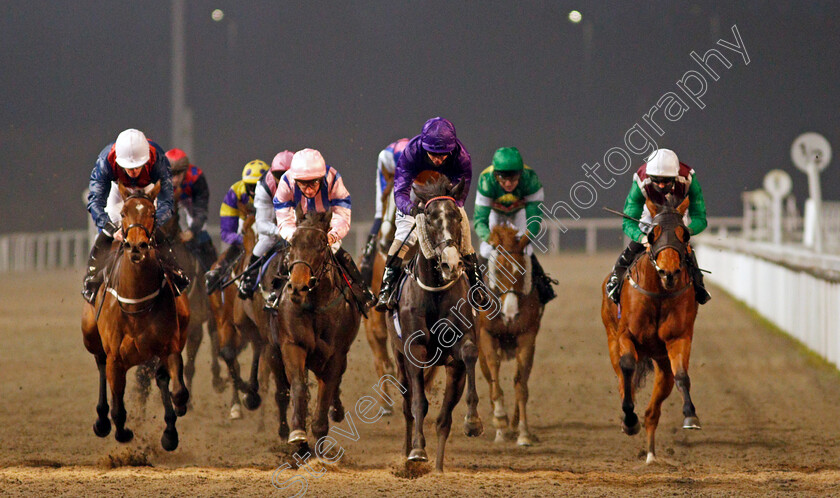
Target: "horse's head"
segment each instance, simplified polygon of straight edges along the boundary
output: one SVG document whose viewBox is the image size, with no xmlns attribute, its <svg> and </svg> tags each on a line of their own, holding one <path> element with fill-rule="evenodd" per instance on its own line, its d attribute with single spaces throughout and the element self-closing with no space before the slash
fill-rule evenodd
<svg viewBox="0 0 840 498">
<path fill-rule="evenodd" d="M 651 229 L 648 234 L 648 241 L 650 245 L 648 252 L 651 261 L 660 279 L 665 290 L 669 291 L 673 290 L 685 266 L 688 241 L 690 236 L 687 228 L 682 221 L 688 206 L 689 200 L 687 197 L 675 208 L 672 203 L 664 206 L 657 205 L 648 200 L 646 204 L 653 218 Z"/>
<path fill-rule="evenodd" d="M 462 230 L 461 212 L 454 200 L 459 198 L 464 188 L 464 183 L 463 179 L 453 188 L 446 176 L 441 176 L 422 185 L 414 185 L 414 194 L 424 205 L 424 213 L 417 215 L 416 220 L 418 231 L 418 238 L 422 254 L 427 259 L 434 259 L 443 279 L 448 280 L 455 279 L 464 267 L 461 260 Z"/>
<path fill-rule="evenodd" d="M 243 221 L 242 223 L 243 247 L 246 251 L 251 251 L 256 243 L 256 234 L 253 228 L 256 217 L 256 210 L 255 206 L 237 201 L 237 208 Z"/>
<path fill-rule="evenodd" d="M 291 300 L 297 304 L 302 303 L 308 293 L 316 287 L 327 265 L 330 251 L 327 234 L 330 228 L 332 212 L 319 213 L 311 210 L 304 215 L 300 204 L 295 209 L 297 227 L 291 239 L 287 255 L 287 266 L 290 272 L 289 285 L 291 292 Z"/>
<path fill-rule="evenodd" d="M 494 255 L 489 262 L 488 279 L 490 288 L 494 290 L 501 297 L 504 321 L 509 324 L 519 315 L 519 307 L 518 296 L 525 295 L 531 291 L 531 274 L 529 260 L 525 253 L 526 248 L 530 241 L 527 234 L 520 236 L 517 228 L 507 224 L 501 224 L 493 227 L 487 242 L 495 249 Z M 523 267 L 526 274 L 521 275 Z"/>
<path fill-rule="evenodd" d="M 154 201 L 160 191 L 160 185 L 158 181 L 148 194 L 142 189 L 132 189 L 119 185 L 119 191 L 124 201 L 123 207 L 121 212 L 123 240 L 123 247 L 128 253 L 131 263 L 140 263 L 147 257 L 153 245 L 153 234 L 155 230 L 155 206 Z"/>
</svg>

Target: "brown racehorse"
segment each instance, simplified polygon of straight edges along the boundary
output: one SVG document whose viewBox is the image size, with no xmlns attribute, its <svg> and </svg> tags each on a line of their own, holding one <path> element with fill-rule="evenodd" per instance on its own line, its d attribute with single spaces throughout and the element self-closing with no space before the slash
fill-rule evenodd
<svg viewBox="0 0 840 498">
<path fill-rule="evenodd" d="M 283 288 L 277 313 L 271 316 L 273 358 L 281 361 L 290 386 L 292 406 L 291 431 L 288 437 L 288 444 L 299 444 L 301 449 L 307 446 L 306 425 L 308 395 L 307 370 L 312 371 L 318 380 L 317 403 L 311 424 L 313 436 L 318 440 L 327 435 L 329 428 L 328 415 L 335 423 L 344 420 L 344 410 L 340 402 L 340 384 L 347 365 L 347 355 L 360 327 L 360 312 L 348 287 L 341 282 L 342 274 L 328 244 L 327 234 L 332 216 L 331 212 L 321 213 L 310 211 L 304 214 L 299 204 L 295 209 L 297 228 L 290 241 L 285 264 L 290 273 L 288 282 Z M 278 371 L 274 372 L 280 383 Z"/>
<path fill-rule="evenodd" d="M 258 334 L 250 335 L 251 329 L 244 330 L 244 334 L 237 329 L 234 316 L 235 302 L 240 301 L 236 285 L 231 284 L 224 288 L 217 290 L 210 295 L 210 304 L 219 334 L 220 355 L 227 365 L 233 386 L 230 413 L 231 420 L 241 418 L 241 410 L 239 402 L 239 392 L 244 393 L 244 405 L 251 411 L 259 407 L 261 399 L 257 389 L 257 376 L 260 354 L 262 350 L 262 340 Z M 239 275 L 247 266 L 250 254 L 256 242 L 256 235 L 252 228 L 255 221 L 255 215 L 253 207 L 238 203 L 239 212 L 246 214 L 242 227 L 243 239 L 242 255 L 232 269 L 232 275 Z M 250 341 L 254 350 L 250 380 L 250 385 L 242 380 L 237 356 Z M 213 267 L 220 263 L 222 256 Z"/>
<path fill-rule="evenodd" d="M 517 445 L 530 447 L 532 440 L 527 422 L 526 409 L 529 394 L 528 382 L 533 364 L 535 343 L 544 309 L 532 280 L 531 259 L 524 253 L 530 241 L 527 235 L 517 236 L 519 230 L 507 225 L 495 225 L 487 242 L 496 249 L 495 254 L 488 262 L 489 266 L 487 274 L 488 286 L 493 293 L 501 299 L 501 312 L 492 309 L 480 312 L 479 339 L 480 364 L 485 378 L 489 384 L 495 424 L 497 431 L 495 442 L 503 443 L 506 430 L 518 430 Z M 514 379 L 516 402 L 513 419 L 509 424 L 499 380 L 499 371 L 501 360 L 515 358 L 517 367 Z"/>
<path fill-rule="evenodd" d="M 186 296 L 175 297 L 172 287 L 165 277 L 157 257 L 153 236 L 155 225 L 155 200 L 161 186 L 157 183 L 148 195 L 141 190 L 131 191 L 120 185 L 119 191 L 125 201 L 121 212 L 124 241 L 115 259 L 106 269 L 106 278 L 97 295 L 94 306 L 85 302 L 82 318 L 82 332 L 85 346 L 95 357 L 100 376 L 97 410 L 98 418 L 93 427 L 96 436 L 105 437 L 110 433 L 106 381 L 110 384 L 112 397 L 111 418 L 116 426 L 115 439 L 120 442 L 129 442 L 133 437 L 133 432 L 125 427 L 126 417 L 124 398 L 127 370 L 156 357 L 161 361 L 155 375 L 164 407 L 166 427 L 161 438 L 162 447 L 169 452 L 178 447 L 178 435 L 175 425 L 177 417 L 186 414 L 189 391 L 184 387 L 181 351 L 184 346 L 189 318 L 189 306 Z M 174 386 L 171 394 L 169 387 L 170 378 Z"/>
<path fill-rule="evenodd" d="M 647 464 L 655 462 L 655 433 L 661 413 L 661 405 L 671 392 L 675 382 L 683 397 L 683 429 L 700 429 L 700 423 L 690 396 L 690 382 L 688 370 L 694 324 L 698 309 L 690 274 L 686 267 L 689 233 L 682 220 L 689 202 L 687 197 L 676 209 L 670 206 L 657 206 L 647 200 L 647 207 L 653 217 L 652 227 L 648 235 L 649 247 L 634 263 L 627 272 L 628 280 L 622 288 L 619 308 L 604 292 L 605 280 L 602 286 L 602 319 L 606 329 L 611 361 L 618 379 L 623 412 L 622 429 L 627 435 L 634 435 L 640 431 L 639 419 L 634 412 L 634 392 L 652 365 L 655 371 L 655 382 L 650 402 L 645 412 L 645 427 L 647 434 Z"/>
<path fill-rule="evenodd" d="M 436 424 L 438 438 L 436 470 L 443 471 L 445 445 L 452 426 L 452 411 L 460 399 L 467 383 L 467 411 L 464 428 L 467 437 L 476 437 L 483 433 L 483 426 L 477 411 L 478 397 L 476 390 L 475 365 L 478 358 L 474 318 L 468 300 L 469 286 L 464 275 L 460 252 L 463 238 L 461 214 L 456 203 L 464 187 L 463 180 L 452 189 L 447 177 L 443 176 L 421 187 L 414 186 L 415 195 L 425 204 L 425 213 L 416 217 L 419 250 L 409 268 L 397 309 L 389 312 L 387 322 L 400 383 L 403 388 L 403 412 L 406 424 L 405 453 L 408 461 L 427 461 L 423 423 L 429 407 L 425 391 L 425 374 L 431 366 L 446 366 L 446 384 L 443 403 Z M 396 313 L 400 329 L 394 320 Z"/>
</svg>

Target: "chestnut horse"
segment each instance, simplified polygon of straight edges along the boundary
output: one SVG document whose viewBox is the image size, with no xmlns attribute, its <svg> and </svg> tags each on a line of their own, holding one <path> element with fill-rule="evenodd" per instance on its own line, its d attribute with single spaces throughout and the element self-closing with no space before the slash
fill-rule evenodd
<svg viewBox="0 0 840 498">
<path fill-rule="evenodd" d="M 252 329 L 246 329 L 241 332 L 237 329 L 234 316 L 235 304 L 239 301 L 237 287 L 229 279 L 222 287 L 210 294 L 210 305 L 216 324 L 219 337 L 220 355 L 227 365 L 233 387 L 230 412 L 230 419 L 239 419 L 242 415 L 239 399 L 240 393 L 244 393 L 244 405 L 250 410 L 255 410 L 260 406 L 261 400 L 257 387 L 258 364 L 263 342 L 258 333 L 251 335 Z M 238 202 L 238 210 L 246 215 L 242 226 L 243 240 L 242 255 L 232 269 L 228 278 L 238 275 L 246 268 L 251 253 L 256 242 L 256 235 L 252 228 L 255 221 L 254 208 Z M 239 363 L 237 357 L 249 342 L 252 342 L 253 354 L 249 383 L 244 382 L 241 377 Z M 214 267 L 220 263 L 223 256 L 220 256 Z"/>
<path fill-rule="evenodd" d="M 605 293 L 603 283 L 601 316 L 606 329 L 611 361 L 618 379 L 623 412 L 622 429 L 628 435 L 634 435 L 640 431 L 639 419 L 634 412 L 634 392 L 652 366 L 655 372 L 655 382 L 650 402 L 645 412 L 645 427 L 647 434 L 647 464 L 655 462 L 655 433 L 661 413 L 661 405 L 671 392 L 675 382 L 683 397 L 683 429 L 700 429 L 700 423 L 690 396 L 689 361 L 694 325 L 698 309 L 691 278 L 686 266 L 689 232 L 682 220 L 690 201 L 686 198 L 678 207 L 655 205 L 648 200 L 646 204 L 653 218 L 652 227 L 648 235 L 650 245 L 627 271 L 627 281 L 621 292 L 620 305 L 616 305 Z"/>
<path fill-rule="evenodd" d="M 329 245 L 327 234 L 330 228 L 331 212 L 322 213 L 311 211 L 304 214 L 299 204 L 295 211 L 297 226 L 287 251 L 285 267 L 290 271 L 288 282 L 283 288 L 277 314 L 271 313 L 271 328 L 272 360 L 283 363 L 273 365 L 278 388 L 278 405 L 282 382 L 280 372 L 284 370 L 290 389 L 292 406 L 291 431 L 288 436 L 288 443 L 307 447 L 306 423 L 309 395 L 307 383 L 307 370 L 314 373 L 318 381 L 317 403 L 311 424 L 313 436 L 318 440 L 327 435 L 329 428 L 328 415 L 335 423 L 344 420 L 344 410 L 340 402 L 340 384 L 347 365 L 347 355 L 360 327 L 360 312 L 348 286 L 342 282 L 343 277 Z M 283 420 L 286 406 L 278 406 Z"/>
<path fill-rule="evenodd" d="M 495 443 L 504 442 L 506 430 L 518 430 L 517 445 L 530 447 L 532 440 L 527 422 L 526 409 L 528 398 L 528 382 L 533 364 L 536 337 L 539 331 L 544 306 L 540 303 L 537 291 L 532 281 L 531 258 L 524 253 L 530 241 L 527 234 L 519 237 L 517 228 L 507 225 L 495 225 L 487 242 L 495 248 L 494 254 L 488 262 L 489 267 L 487 275 L 489 289 L 500 298 L 502 315 L 498 316 L 498 310 L 481 311 L 479 325 L 479 341 L 480 365 L 485 378 L 489 384 L 495 426 L 497 430 Z M 513 418 L 509 425 L 499 380 L 499 371 L 501 360 L 515 358 L 517 367 L 514 381 L 516 400 Z"/>
<path fill-rule="evenodd" d="M 425 391 L 425 374 L 431 367 L 444 365 L 446 369 L 446 385 L 443 403 L 436 422 L 438 439 L 436 469 L 443 471 L 445 445 L 452 426 L 452 411 L 460 399 L 467 381 L 467 411 L 464 428 L 467 437 L 477 437 L 483 433 L 483 427 L 477 410 L 478 396 L 476 391 L 475 366 L 478 356 L 474 317 L 468 299 L 469 287 L 463 271 L 460 249 L 463 245 L 462 221 L 455 199 L 460 197 L 464 187 L 463 180 L 453 189 L 445 175 L 424 185 L 413 187 L 417 198 L 425 204 L 425 213 L 415 216 L 420 249 L 407 268 L 408 278 L 403 282 L 398 308 L 387 313 L 387 322 L 392 349 L 397 365 L 399 383 L 403 388 L 403 412 L 406 424 L 405 439 L 405 455 L 409 461 L 427 461 L 423 423 L 429 407 Z"/>
<path fill-rule="evenodd" d="M 119 190 L 124 200 L 121 223 L 124 241 L 114 259 L 106 269 L 106 277 L 93 305 L 85 303 L 82 318 L 82 331 L 85 346 L 95 357 L 100 376 L 97 410 L 98 418 L 93 427 L 95 434 L 104 438 L 110 433 L 111 425 L 108 419 L 108 404 L 106 392 L 106 379 L 111 388 L 111 418 L 116 426 L 115 439 L 121 443 L 133 440 L 133 432 L 125 427 L 126 417 L 124 398 L 127 369 L 155 358 L 160 360 L 155 376 L 164 407 L 166 427 L 161 438 L 161 446 L 169 452 L 178 447 L 178 435 L 175 425 L 177 417 L 186 414 L 189 393 L 184 384 L 181 351 L 184 347 L 189 319 L 189 304 L 185 295 L 176 298 L 172 287 L 166 278 L 157 257 L 153 234 L 155 230 L 155 199 L 161 187 L 158 182 L 147 196 L 142 190 L 130 190 L 120 185 Z M 170 394 L 170 378 L 174 388 Z"/>
</svg>

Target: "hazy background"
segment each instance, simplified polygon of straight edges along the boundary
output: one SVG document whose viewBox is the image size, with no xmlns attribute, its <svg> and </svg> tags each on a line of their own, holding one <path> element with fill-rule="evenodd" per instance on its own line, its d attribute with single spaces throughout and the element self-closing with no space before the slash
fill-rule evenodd
<svg viewBox="0 0 840 498">
<path fill-rule="evenodd" d="M 580 164 L 599 162 L 607 149 L 621 144 L 624 134 L 666 91 L 678 91 L 675 83 L 688 69 L 699 69 L 688 54 L 718 48 L 734 65 L 716 83 L 710 80 L 703 111 L 694 106 L 676 124 L 658 118 L 666 133 L 657 144 L 676 150 L 682 160 L 697 169 L 711 215 L 740 215 L 740 192 L 759 187 L 765 171 L 779 167 L 791 173 L 800 205 L 807 192 L 806 178 L 789 163 L 790 142 L 802 131 L 819 131 L 839 148 L 840 2 L 742 2 L 400 1 L 341 2 L 187 1 L 187 102 L 195 114 L 193 162 L 204 170 L 211 186 L 211 222 L 217 221 L 220 199 L 249 159 L 269 160 L 281 149 L 317 148 L 342 174 L 353 198 L 354 220 L 372 219 L 375 163 L 378 152 L 397 137 L 416 135 L 427 118 L 439 115 L 450 118 L 473 158 L 475 174 L 488 164 L 495 148 L 514 144 L 542 177 L 548 203 L 569 199 L 569 186 L 584 178 Z M 3 109 L 0 131 L 2 187 L 0 232 L 82 228 L 88 217 L 80 198 L 98 152 L 125 128 L 136 127 L 167 149 L 172 148 L 170 114 L 170 1 L 15 1 L 3 0 L 0 18 L 0 86 Z M 600 206 L 621 207 L 630 183 L 630 172 L 612 189 L 599 192 L 598 206 L 581 214 L 601 216 Z M 731 25 L 736 23 L 752 62 L 746 67 L 739 55 L 714 45 L 721 38 L 732 41 Z M 825 199 L 840 199 L 837 166 L 833 163 L 822 177 Z M 574 25 L 567 17 L 573 8 L 582 12 L 583 22 Z M 211 19 L 214 8 L 226 13 L 220 23 Z"/>
</svg>

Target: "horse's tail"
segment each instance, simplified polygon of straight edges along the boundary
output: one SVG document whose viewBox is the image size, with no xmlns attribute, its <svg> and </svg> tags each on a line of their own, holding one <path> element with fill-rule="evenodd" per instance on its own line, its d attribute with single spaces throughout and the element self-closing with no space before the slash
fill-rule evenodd
<svg viewBox="0 0 840 498">
<path fill-rule="evenodd" d="M 640 357 L 638 362 L 637 362 L 633 378 L 633 384 L 636 390 L 643 386 L 647 375 L 652 371 L 654 367 L 652 359 L 649 357 Z"/>
</svg>

